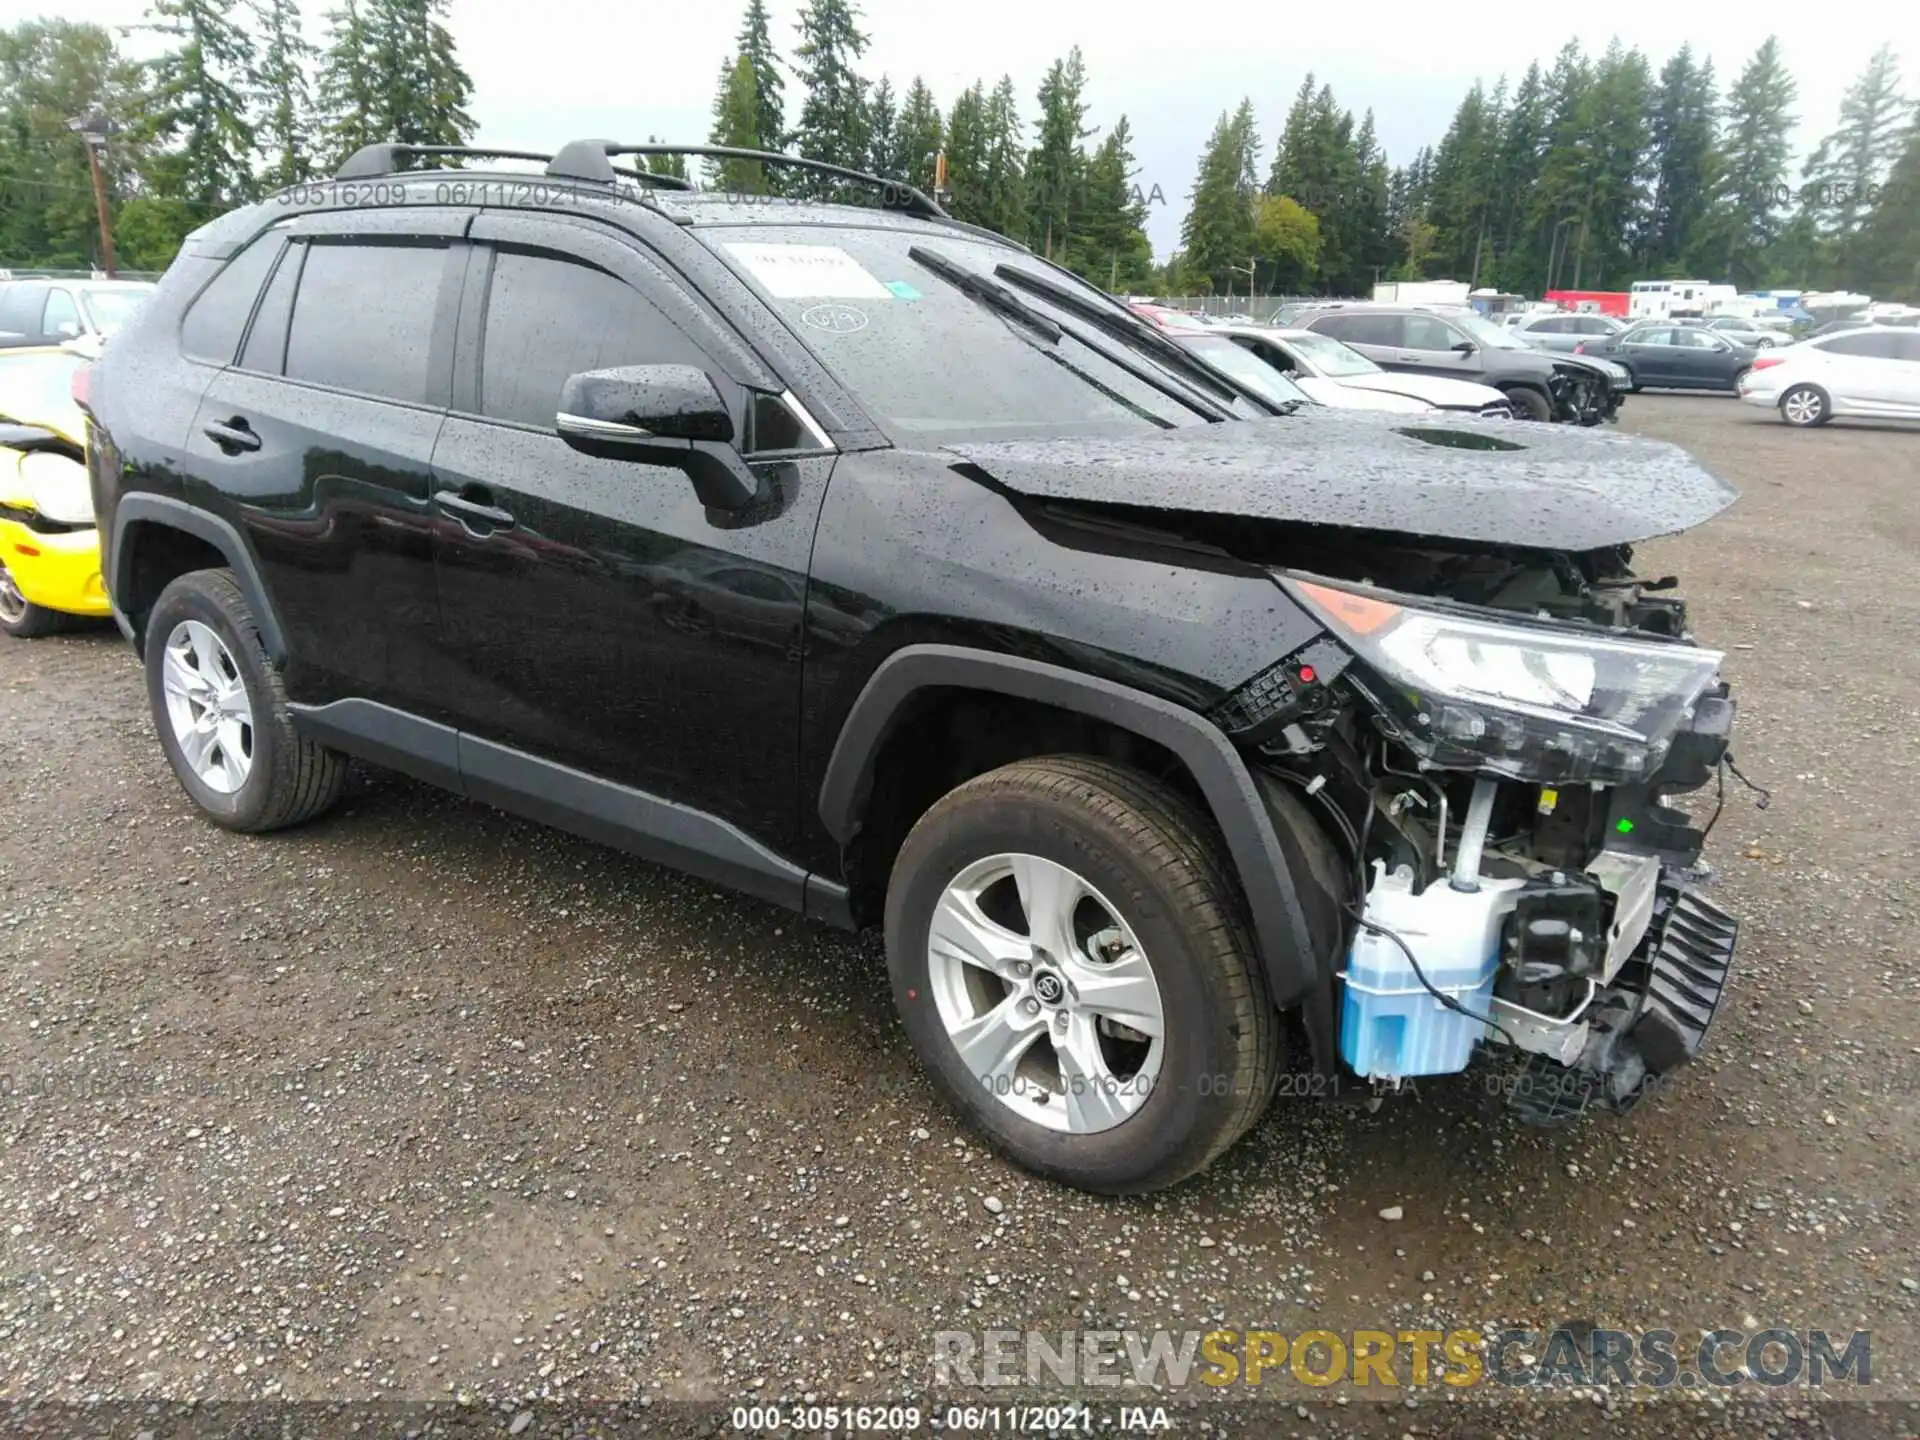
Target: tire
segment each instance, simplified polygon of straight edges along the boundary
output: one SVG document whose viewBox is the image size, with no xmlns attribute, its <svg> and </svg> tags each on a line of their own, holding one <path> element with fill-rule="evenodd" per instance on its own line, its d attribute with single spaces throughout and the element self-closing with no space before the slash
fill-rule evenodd
<svg viewBox="0 0 1920 1440">
<path fill-rule="evenodd" d="M 21 594 L 4 564 L 0 564 L 0 630 L 15 638 L 32 639 L 59 633 L 73 627 L 76 618 L 29 601 Z"/>
<path fill-rule="evenodd" d="M 1742 369 L 1734 378 L 1731 387 L 1732 393 L 1738 396 L 1742 386 L 1752 374 L 1751 367 Z"/>
<path fill-rule="evenodd" d="M 886 899 L 885 936 L 895 1001 L 916 1052 L 942 1096 L 996 1147 L 1037 1174 L 1089 1191 L 1120 1195 L 1164 1188 L 1205 1168 L 1258 1121 L 1274 1091 L 1282 1062 L 1280 1024 L 1253 951 L 1242 901 L 1205 814 L 1167 785 L 1123 766 L 1084 757 L 1058 756 L 1018 762 L 968 781 L 937 802 L 913 827 L 895 862 Z M 936 914 L 951 922 L 953 887 L 1000 864 L 1002 856 L 1034 868 L 1061 867 L 1093 892 L 1071 911 L 1078 947 L 1066 963 L 1039 949 L 1030 982 L 1005 983 L 932 948 Z M 1100 974 L 1083 927 L 1100 927 L 1103 913 L 1129 935 L 1111 938 L 1107 958 L 1136 977 L 1143 964 L 1157 990 L 1161 1035 L 1145 1049 L 1136 1040 L 1100 1040 L 1102 1075 L 1120 1078 L 1115 1120 L 1102 1087 L 1088 1087 L 1080 1112 L 1096 1112 L 1097 1124 L 1072 1127 L 1063 1056 L 1052 1040 L 1098 1007 L 1088 977 Z M 956 969 L 981 989 L 981 1012 L 1038 1001 L 1049 965 L 1078 982 L 1062 1009 L 1040 1011 L 1039 1029 L 1026 1057 L 1062 1086 L 1042 1104 L 992 1085 L 963 1057 L 951 1032 L 954 993 L 940 978 Z M 1032 933 L 1017 876 L 982 889 L 981 913 L 993 897 L 1015 908 L 996 911 L 1001 939 Z M 1140 1065 L 1128 1080 L 1123 1061 Z"/>
<path fill-rule="evenodd" d="M 346 779 L 346 756 L 301 737 L 293 727 L 282 678 L 267 657 L 250 607 L 229 570 L 211 569 L 184 574 L 165 587 L 148 618 L 144 656 L 150 705 L 162 747 L 182 787 L 206 816 L 226 829 L 264 833 L 314 819 L 336 802 Z M 214 707 L 189 701 L 169 688 L 169 673 L 222 681 L 234 701 L 244 694 L 247 722 L 234 722 L 240 766 L 224 755 L 229 786 L 210 782 L 186 755 L 169 696 L 204 712 Z M 203 643 L 198 648 L 213 660 L 189 672 L 169 668 L 169 646 L 184 645 L 183 655 L 195 649 L 191 642 L 208 632 L 219 642 L 217 647 Z M 227 743 L 227 731 L 202 726 L 193 732 L 214 751 Z M 223 699 L 220 717 L 231 718 Z"/>
<path fill-rule="evenodd" d="M 1518 386 L 1504 390 L 1513 406 L 1515 418 L 1538 422 L 1550 422 L 1553 417 L 1552 407 L 1547 397 L 1534 390 Z"/>
<path fill-rule="evenodd" d="M 1820 387 L 1809 384 L 1798 384 L 1789 388 L 1780 398 L 1779 409 L 1784 422 L 1797 428 L 1809 428 L 1826 424 L 1832 417 L 1830 397 Z"/>
</svg>

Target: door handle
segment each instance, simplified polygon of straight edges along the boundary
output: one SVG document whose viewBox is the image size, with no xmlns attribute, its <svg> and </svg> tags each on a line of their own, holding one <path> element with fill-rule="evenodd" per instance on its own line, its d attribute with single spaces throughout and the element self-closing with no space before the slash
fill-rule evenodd
<svg viewBox="0 0 1920 1440">
<path fill-rule="evenodd" d="M 231 455 L 260 450 L 262 443 L 261 438 L 253 432 L 244 418 L 234 417 L 226 422 L 212 422 L 203 427 L 203 433 L 215 443 L 224 453 Z"/>
<path fill-rule="evenodd" d="M 501 529 L 511 528 L 515 523 L 514 516 L 503 509 L 469 497 L 453 490 L 435 492 L 434 500 L 443 509 L 452 513 L 464 522 L 474 520 Z"/>
</svg>

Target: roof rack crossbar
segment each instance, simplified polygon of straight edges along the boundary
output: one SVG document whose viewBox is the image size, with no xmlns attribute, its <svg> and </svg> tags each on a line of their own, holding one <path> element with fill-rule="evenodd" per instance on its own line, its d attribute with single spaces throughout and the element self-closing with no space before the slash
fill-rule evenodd
<svg viewBox="0 0 1920 1440">
<path fill-rule="evenodd" d="M 418 158 L 455 156 L 481 158 L 522 160 L 545 163 L 551 162 L 554 157 L 547 153 L 503 148 L 389 143 L 375 143 L 363 147 L 353 153 L 334 174 L 335 179 L 357 179 L 388 175 L 406 170 L 408 161 Z"/>
<path fill-rule="evenodd" d="M 747 161 L 822 174 L 881 189 L 889 207 L 923 219 L 950 219 L 945 210 L 928 195 L 906 182 L 820 161 L 783 153 L 728 146 L 691 146 L 655 143 L 634 145 L 606 140 L 582 140 L 569 143 L 552 159 L 547 174 L 559 177 L 610 182 L 615 174 L 609 158 L 618 155 L 655 156 L 687 156 L 706 159 Z M 656 181 L 668 177 L 648 176 Z"/>
</svg>

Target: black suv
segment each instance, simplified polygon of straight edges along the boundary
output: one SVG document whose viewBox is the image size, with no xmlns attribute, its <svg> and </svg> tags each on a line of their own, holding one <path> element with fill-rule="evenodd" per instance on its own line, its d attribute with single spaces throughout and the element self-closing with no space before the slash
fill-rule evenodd
<svg viewBox="0 0 1920 1440">
<path fill-rule="evenodd" d="M 1364 303 L 1300 312 L 1289 323 L 1341 340 L 1386 369 L 1469 380 L 1499 389 L 1511 399 L 1516 418 L 1592 425 L 1616 418 L 1626 391 L 1626 384 L 1614 385 L 1608 368 L 1591 360 L 1546 353 L 1473 310 Z"/>
<path fill-rule="evenodd" d="M 1681 602 L 1628 570 L 1631 543 L 1714 515 L 1733 495 L 1669 445 L 1466 418 L 1408 424 L 1338 410 L 1259 416 L 1222 376 L 1086 283 L 900 185 L 760 155 L 861 204 L 685 192 L 609 158 L 672 149 L 577 142 L 531 174 L 405 168 L 415 152 L 374 146 L 333 179 L 230 214 L 192 235 L 149 307 L 89 372 L 90 464 L 116 618 L 143 658 L 160 742 L 187 795 L 219 825 L 262 832 L 320 815 L 354 755 L 633 851 L 842 927 L 883 925 L 896 1003 L 938 1089 L 996 1143 L 1039 1172 L 1100 1191 L 1152 1189 L 1203 1167 L 1251 1126 L 1276 1090 L 1347 1095 L 1484 1056 L 1511 1069 L 1513 1103 L 1539 1121 L 1624 1105 L 1697 1048 L 1725 977 L 1734 927 L 1691 889 L 1702 833 L 1661 800 L 1715 776 L 1733 714 L 1715 655 L 1687 639 Z"/>
</svg>

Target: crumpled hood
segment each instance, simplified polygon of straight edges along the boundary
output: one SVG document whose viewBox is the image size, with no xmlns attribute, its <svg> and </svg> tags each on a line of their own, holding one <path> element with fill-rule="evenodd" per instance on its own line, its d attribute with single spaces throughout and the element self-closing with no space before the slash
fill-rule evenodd
<svg viewBox="0 0 1920 1440">
<path fill-rule="evenodd" d="M 1122 436 L 955 444 L 946 447 L 1012 491 L 1035 498 L 1232 515 L 1475 542 L 1577 552 L 1628 543 L 1692 528 L 1728 507 L 1738 494 L 1675 445 L 1589 428 L 1441 415 L 1423 419 L 1314 408 L 1283 417 L 1137 432 Z"/>
</svg>

